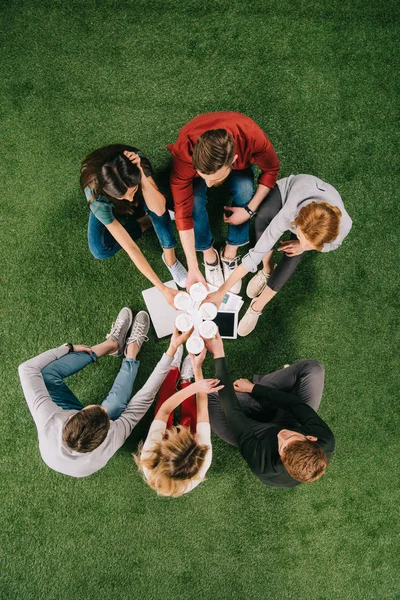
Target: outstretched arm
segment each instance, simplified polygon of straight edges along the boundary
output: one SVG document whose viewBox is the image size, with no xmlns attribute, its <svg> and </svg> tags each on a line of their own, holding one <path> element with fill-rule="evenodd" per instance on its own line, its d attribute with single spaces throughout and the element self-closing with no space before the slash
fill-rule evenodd
<svg viewBox="0 0 400 600">
<path fill-rule="evenodd" d="M 196 395 L 197 417 L 197 423 L 209 423 L 208 400 L 208 395 L 203 392 L 198 392 Z M 207 353 L 207 349 L 205 347 L 202 352 L 198 355 L 189 354 L 190 356 L 193 368 L 196 383 L 204 379 L 202 370 L 202 366 Z"/>
<path fill-rule="evenodd" d="M 140 249 L 130 236 L 129 234 L 116 218 L 112 223 L 106 226 L 119 245 L 124 249 L 140 272 L 163 294 L 167 301 L 172 306 L 174 306 L 173 301 L 175 296 L 178 292 L 176 290 L 169 288 L 163 284 L 150 265 Z"/>
<path fill-rule="evenodd" d="M 167 422 L 170 413 L 186 399 L 194 394 L 201 393 L 206 395 L 220 391 L 225 386 L 219 384 L 219 379 L 208 379 L 199 381 L 188 386 L 178 392 L 172 396 L 165 402 L 163 403 L 155 417 L 155 420 L 159 420 L 165 422 Z"/>
</svg>

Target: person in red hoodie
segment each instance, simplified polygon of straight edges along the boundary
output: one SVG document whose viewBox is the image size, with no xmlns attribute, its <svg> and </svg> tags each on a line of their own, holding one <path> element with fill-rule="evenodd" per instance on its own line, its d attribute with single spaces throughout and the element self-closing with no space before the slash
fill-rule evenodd
<svg viewBox="0 0 400 600">
<path fill-rule="evenodd" d="M 197 116 L 182 128 L 175 143 L 168 146 L 172 156 L 171 186 L 175 208 L 176 223 L 188 264 L 187 288 L 199 281 L 220 287 L 236 267 L 238 262 L 237 249 L 249 242 L 249 221 L 275 184 L 279 173 L 279 161 L 272 145 L 265 133 L 251 118 L 236 112 L 214 112 Z M 207 188 L 221 185 L 227 179 L 233 206 L 225 206 L 223 221 L 229 225 L 225 246 L 221 251 L 222 268 L 219 255 L 213 246 L 213 239 L 206 207 L 207 201 Z M 204 256 L 205 280 L 200 272 L 195 251 L 202 251 Z M 257 187 L 254 191 L 254 162 L 262 169 Z M 238 282 L 231 291 L 238 294 L 242 282 Z"/>
</svg>

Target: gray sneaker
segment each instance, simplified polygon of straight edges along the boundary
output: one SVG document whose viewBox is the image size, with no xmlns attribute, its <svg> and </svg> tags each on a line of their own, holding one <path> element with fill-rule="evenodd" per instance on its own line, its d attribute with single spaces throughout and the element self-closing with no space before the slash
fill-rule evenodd
<svg viewBox="0 0 400 600">
<path fill-rule="evenodd" d="M 148 333 L 150 325 L 150 317 L 146 311 L 140 311 L 136 316 L 133 322 L 131 331 L 126 341 L 125 350 L 125 356 L 126 354 L 126 349 L 127 345 L 133 343 L 137 343 L 139 350 L 143 344 L 143 342 L 148 341 L 147 333 Z"/>
<path fill-rule="evenodd" d="M 187 271 L 182 263 L 177 259 L 175 263 L 171 266 L 167 265 L 166 260 L 165 262 L 164 254 L 162 254 L 162 259 L 165 265 L 169 271 L 173 278 L 173 279 L 178 286 L 184 289 L 186 285 Z"/>
<path fill-rule="evenodd" d="M 125 306 L 119 313 L 116 319 L 115 323 L 112 324 L 111 331 L 107 334 L 106 339 L 110 338 L 118 343 L 118 349 L 113 353 L 111 353 L 111 356 L 122 356 L 124 352 L 125 345 L 127 336 L 131 326 L 133 318 L 133 315 L 131 309 Z"/>
<path fill-rule="evenodd" d="M 187 355 L 184 360 L 182 364 L 180 375 L 180 380 L 184 380 L 187 381 L 193 379 L 194 375 L 194 373 L 191 360 L 189 355 Z"/>
</svg>

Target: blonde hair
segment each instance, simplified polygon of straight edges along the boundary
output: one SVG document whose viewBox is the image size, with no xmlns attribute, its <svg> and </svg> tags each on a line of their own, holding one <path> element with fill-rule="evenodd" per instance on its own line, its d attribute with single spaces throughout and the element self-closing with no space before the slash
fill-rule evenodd
<svg viewBox="0 0 400 600">
<path fill-rule="evenodd" d="M 322 250 L 324 244 L 334 241 L 337 237 L 339 233 L 340 221 L 342 214 L 339 208 L 331 205 L 325 202 L 319 202 L 313 201 L 300 210 L 293 224 L 299 228 L 307 239 L 318 251 Z"/>
<path fill-rule="evenodd" d="M 196 437 L 188 428 L 180 425 L 167 430 L 162 441 L 156 444 L 148 458 L 142 458 L 143 442 L 139 445 L 137 454 L 132 455 L 145 480 L 159 495 L 177 497 L 181 496 L 185 492 L 190 481 L 196 479 L 204 462 L 208 446 L 198 444 Z M 147 471 L 145 475 L 144 468 Z"/>
</svg>

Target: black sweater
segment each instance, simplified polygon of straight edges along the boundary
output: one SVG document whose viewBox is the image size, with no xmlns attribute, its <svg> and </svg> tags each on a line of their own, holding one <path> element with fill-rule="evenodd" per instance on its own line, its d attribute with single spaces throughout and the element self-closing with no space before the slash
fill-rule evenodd
<svg viewBox="0 0 400 600">
<path fill-rule="evenodd" d="M 218 394 L 229 425 L 240 451 L 253 473 L 266 485 L 284 488 L 291 488 L 301 484 L 288 474 L 280 458 L 278 450 L 278 434 L 281 429 L 286 429 L 284 423 L 268 428 L 262 438 L 256 436 L 253 432 L 252 422 L 246 416 L 236 396 L 225 357 L 215 359 L 216 376 L 225 387 Z M 325 452 L 329 461 L 333 453 L 335 444 L 333 433 L 326 424 L 311 407 L 301 401 L 298 396 L 265 386 L 256 384 L 253 389 L 252 396 L 274 407 L 283 409 L 295 418 L 299 425 L 294 430 L 292 424 L 287 428 L 306 435 L 311 435 L 318 438 L 318 443 Z"/>
</svg>

